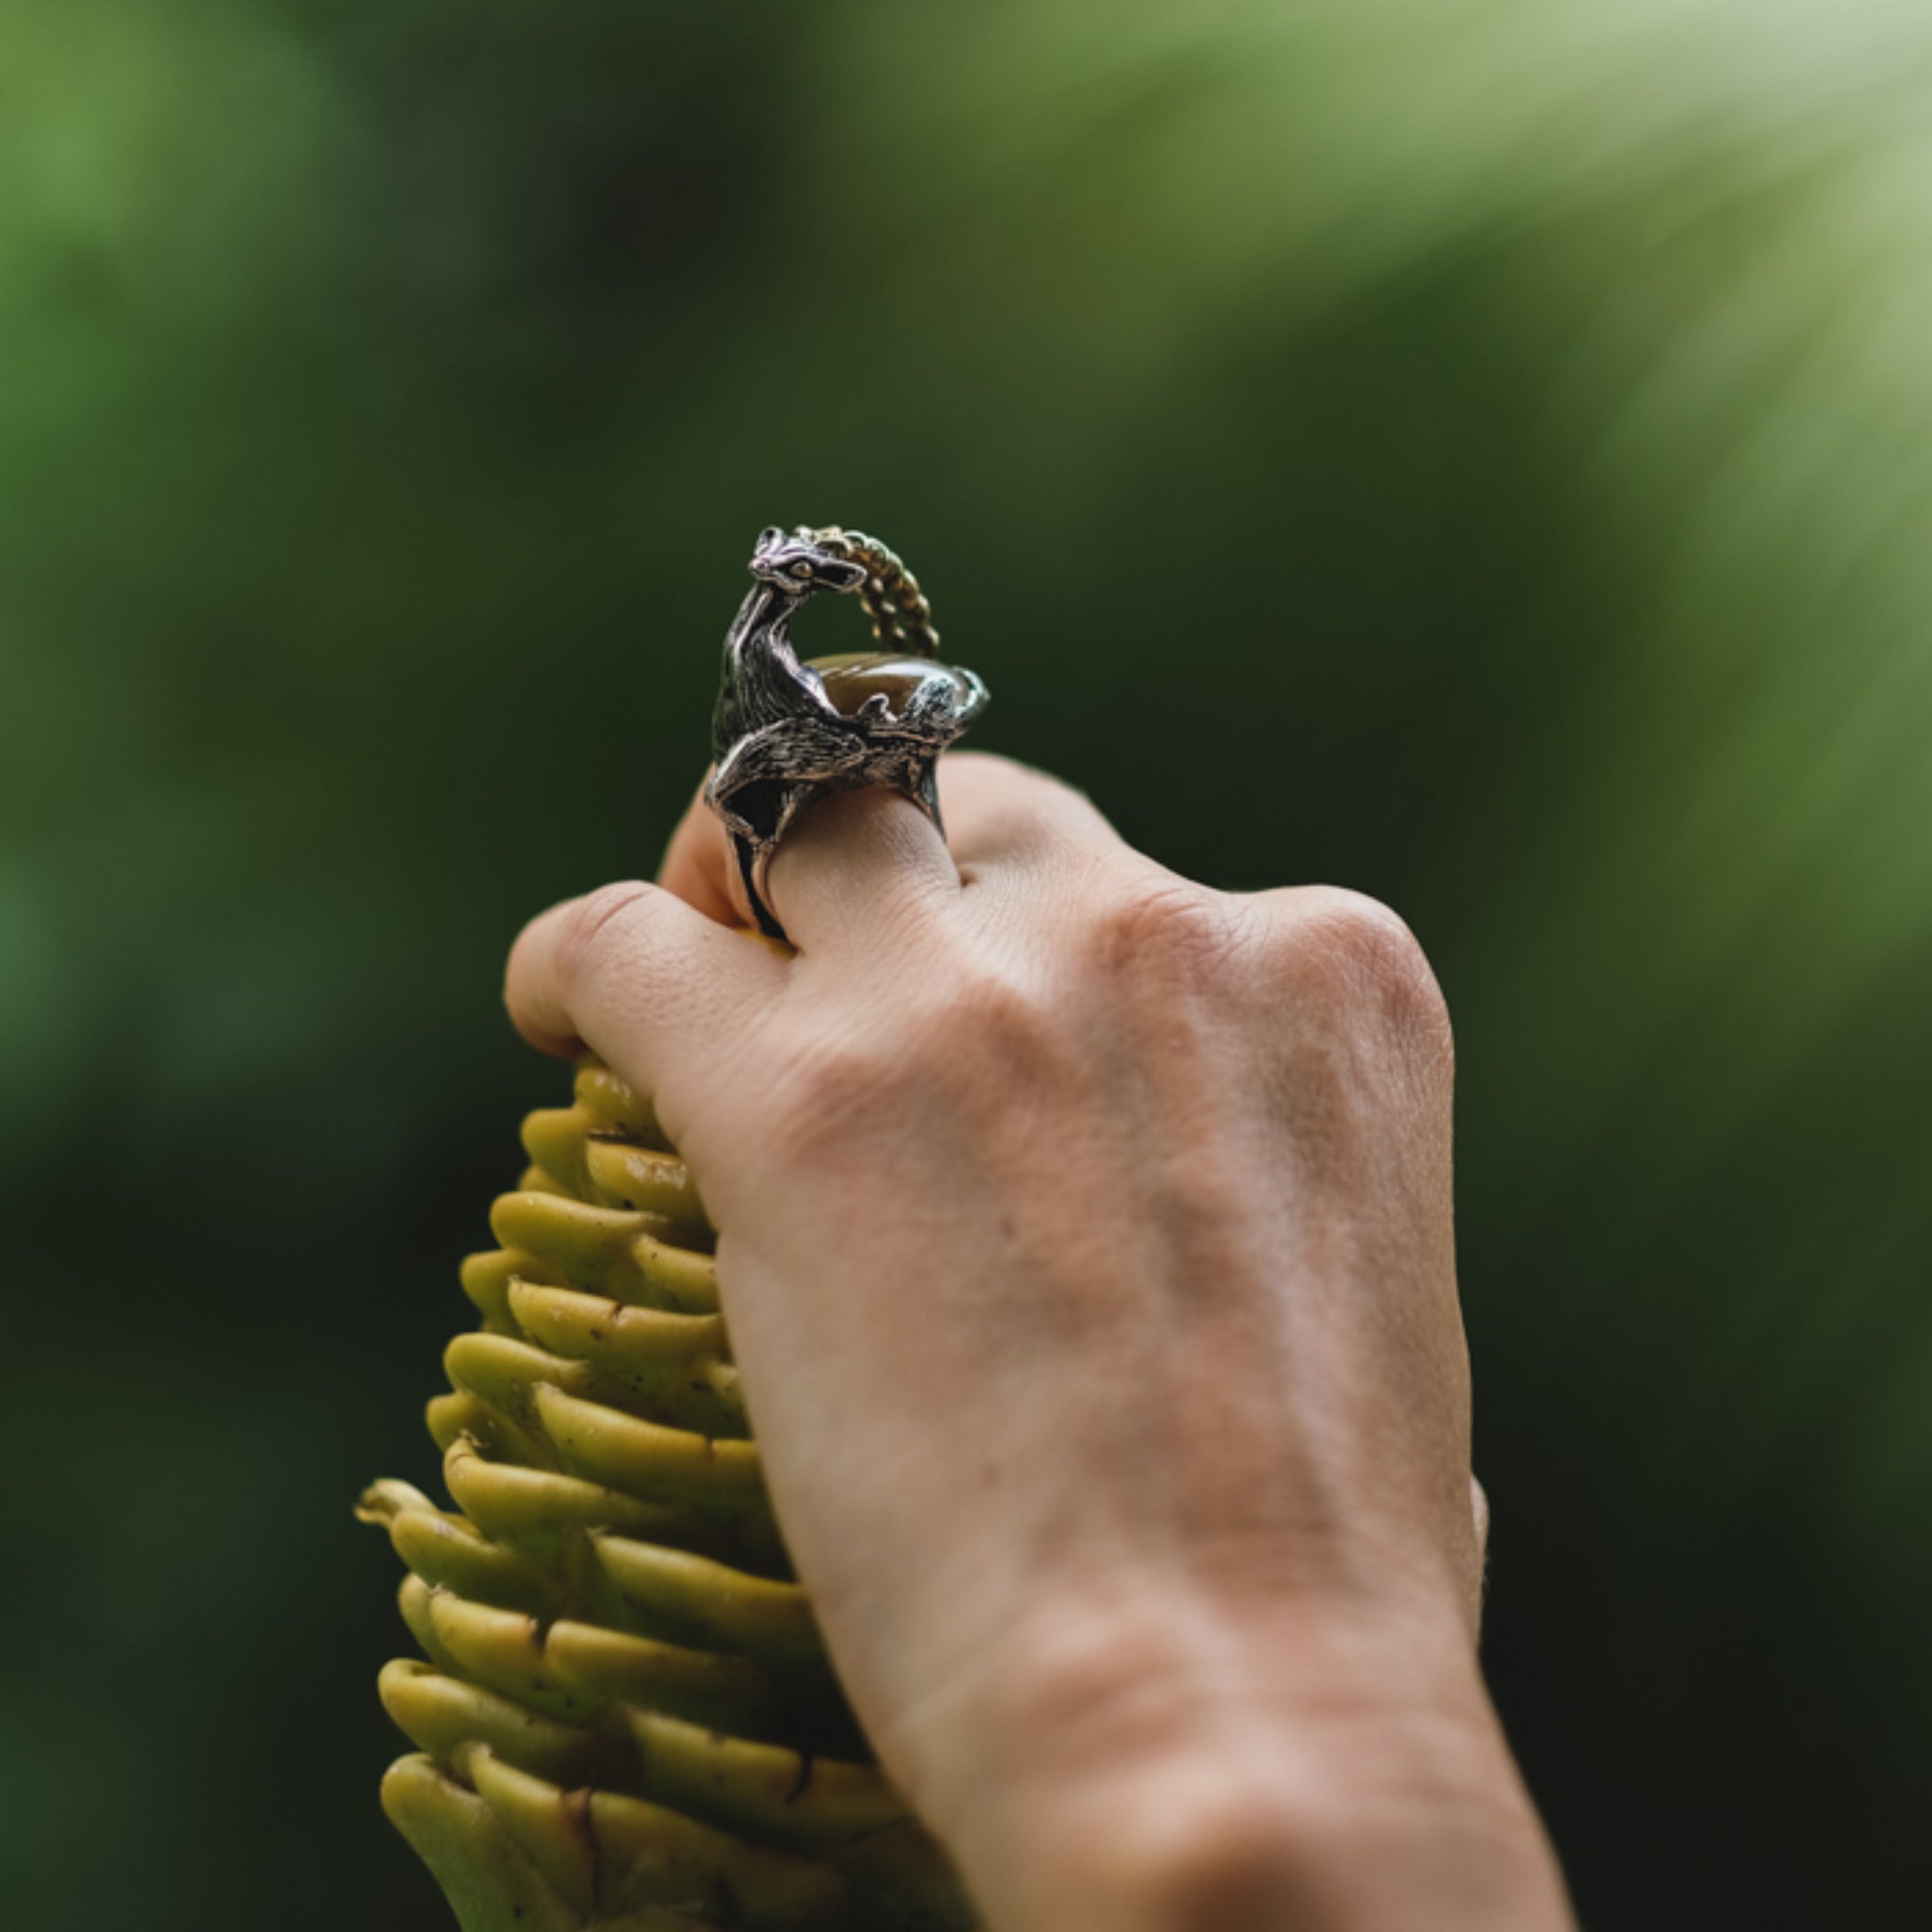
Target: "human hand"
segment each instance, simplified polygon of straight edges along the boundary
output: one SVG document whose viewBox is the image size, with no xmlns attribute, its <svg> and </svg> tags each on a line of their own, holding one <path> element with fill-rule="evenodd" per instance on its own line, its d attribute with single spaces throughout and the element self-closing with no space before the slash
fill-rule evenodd
<svg viewBox="0 0 1932 1932">
<path fill-rule="evenodd" d="M 555 1051 L 586 1043 L 654 1100 L 719 1227 L 719 1282 L 779 1516 L 844 1681 L 888 1770 L 954 1851 L 996 1926 L 1564 1925 L 1561 1891 L 1472 1662 L 1482 1558 L 1468 1464 L 1468 1377 L 1455 1284 L 1450 1184 L 1451 1045 L 1440 993 L 1407 928 L 1372 901 L 1322 888 L 1230 897 L 1190 884 L 1129 849 L 1078 794 L 1005 761 L 962 754 L 939 766 L 952 851 L 903 799 L 869 791 L 813 807 L 779 849 L 769 890 L 798 951 L 786 959 L 750 937 L 720 828 L 696 809 L 673 838 L 660 886 L 615 886 L 543 914 L 517 943 L 507 997 L 525 1034 Z"/>
</svg>

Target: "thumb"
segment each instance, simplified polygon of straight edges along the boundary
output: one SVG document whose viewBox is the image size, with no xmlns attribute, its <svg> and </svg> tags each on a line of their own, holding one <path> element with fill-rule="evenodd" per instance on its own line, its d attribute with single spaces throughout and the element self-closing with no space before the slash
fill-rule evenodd
<svg viewBox="0 0 1932 1932">
<path fill-rule="evenodd" d="M 658 869 L 658 884 L 706 916 L 731 927 L 756 927 L 724 828 L 716 815 L 704 803 L 704 791 L 711 775 L 708 772 L 669 840 Z"/>
</svg>

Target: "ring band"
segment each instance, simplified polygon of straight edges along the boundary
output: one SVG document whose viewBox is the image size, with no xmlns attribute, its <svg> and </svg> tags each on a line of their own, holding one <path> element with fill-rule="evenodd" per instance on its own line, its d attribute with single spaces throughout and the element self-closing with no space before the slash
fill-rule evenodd
<svg viewBox="0 0 1932 1932">
<path fill-rule="evenodd" d="M 784 833 L 804 806 L 840 791 L 881 786 L 906 796 L 943 835 L 936 786 L 937 758 L 979 717 L 989 696 L 976 673 L 939 661 L 930 607 L 911 573 L 888 547 L 856 530 L 801 526 L 790 535 L 774 526 L 761 533 L 749 566 L 753 582 L 724 640 L 720 688 L 713 717 L 714 771 L 704 796 L 724 823 L 753 914 L 764 934 L 786 938 L 766 889 L 770 865 Z M 873 621 L 878 650 L 800 662 L 788 638 L 792 615 L 823 589 L 859 595 Z"/>
</svg>

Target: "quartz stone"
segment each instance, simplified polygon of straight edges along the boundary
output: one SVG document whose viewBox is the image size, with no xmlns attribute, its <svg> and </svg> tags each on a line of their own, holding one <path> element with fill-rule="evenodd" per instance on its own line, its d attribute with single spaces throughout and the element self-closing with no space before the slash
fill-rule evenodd
<svg viewBox="0 0 1932 1932">
<path fill-rule="evenodd" d="M 964 678 L 951 667 L 929 658 L 879 652 L 856 652 L 818 657 L 808 661 L 808 667 L 820 677 L 828 698 L 842 715 L 852 716 L 875 694 L 884 693 L 895 717 L 902 716 L 912 694 L 929 680 L 939 679 L 953 687 L 956 701 L 964 704 L 971 689 Z"/>
</svg>

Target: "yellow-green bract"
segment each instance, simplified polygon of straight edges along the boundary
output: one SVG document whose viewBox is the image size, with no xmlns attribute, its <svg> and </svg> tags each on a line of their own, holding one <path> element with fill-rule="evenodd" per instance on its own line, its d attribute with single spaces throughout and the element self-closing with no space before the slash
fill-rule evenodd
<svg viewBox="0 0 1932 1932">
<path fill-rule="evenodd" d="M 469 1258 L 460 1278 L 482 1318 L 445 1356 L 452 1389 L 428 1406 L 453 1510 L 396 1480 L 371 1485 L 359 1513 L 386 1526 L 408 1568 L 401 1609 L 426 1658 L 391 1662 L 380 1679 L 385 1707 L 419 1748 L 390 1769 L 383 1805 L 439 1880 L 466 1932 L 959 1932 L 975 1915 L 942 1854 L 880 1772 L 839 1687 L 773 1515 L 716 1298 L 712 1232 L 689 1175 L 644 1100 L 599 1065 L 584 1065 L 572 1108 L 532 1113 L 522 1133 L 532 1166 L 491 1215 L 500 1249 Z"/>
</svg>

